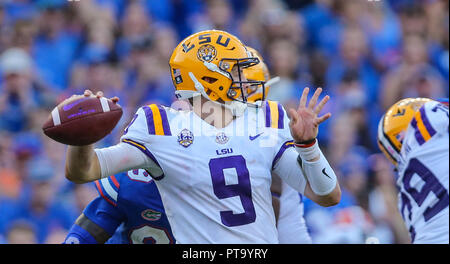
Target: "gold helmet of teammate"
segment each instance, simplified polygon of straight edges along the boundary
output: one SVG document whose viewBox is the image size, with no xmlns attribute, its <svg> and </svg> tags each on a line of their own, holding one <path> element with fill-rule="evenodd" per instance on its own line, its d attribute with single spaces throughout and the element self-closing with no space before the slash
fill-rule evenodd
<svg viewBox="0 0 450 264">
<path fill-rule="evenodd" d="M 259 81 L 264 83 L 262 85 L 258 84 L 253 84 L 248 86 L 247 91 L 247 98 L 248 102 L 264 101 L 267 97 L 270 87 L 270 85 L 275 83 L 280 80 L 278 76 L 270 80 L 270 74 L 267 66 L 264 62 L 262 57 L 258 51 L 251 47 L 247 46 L 247 50 L 251 53 L 252 57 L 256 57 L 259 59 L 260 63 L 252 67 L 244 69 L 244 75 L 248 81 Z"/>
<path fill-rule="evenodd" d="M 423 104 L 433 100 L 426 98 L 407 98 L 399 101 L 389 108 L 380 121 L 378 127 L 378 143 L 379 147 L 386 157 L 396 166 L 397 166 L 403 141 L 404 135 L 408 126 L 415 114 Z"/>
<path fill-rule="evenodd" d="M 217 30 L 209 30 L 196 33 L 186 38 L 177 46 L 173 52 L 169 62 L 177 99 L 184 99 L 191 98 L 200 93 L 203 96 L 208 100 L 229 106 L 236 102 L 247 103 L 247 98 L 246 93 L 244 89 L 247 83 L 251 84 L 260 82 L 247 82 L 240 72 L 245 68 L 259 64 L 259 59 L 250 55 L 246 48 L 238 38 L 226 32 Z"/>
</svg>

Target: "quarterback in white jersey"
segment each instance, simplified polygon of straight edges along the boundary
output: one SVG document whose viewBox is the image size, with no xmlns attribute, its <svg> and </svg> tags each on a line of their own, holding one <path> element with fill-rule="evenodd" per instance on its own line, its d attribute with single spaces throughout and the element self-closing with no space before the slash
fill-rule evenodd
<svg viewBox="0 0 450 264">
<path fill-rule="evenodd" d="M 448 106 L 435 101 L 423 98 L 413 99 L 409 98 L 400 101 L 390 108 L 383 118 L 380 123 L 378 136 L 380 147 L 388 158 L 395 163 L 398 173 L 397 184 L 399 188 L 399 208 L 410 234 L 411 242 L 419 244 L 435 244 L 439 243 L 448 244 L 449 240 L 449 116 Z"/>
<path fill-rule="evenodd" d="M 123 171 L 140 168 L 147 170 L 155 180 L 170 224 L 177 243 L 279 243 L 271 201 L 271 172 L 275 173 L 296 190 L 321 205 L 328 206 L 338 203 L 340 199 L 340 189 L 335 175 L 319 148 L 316 138 L 319 124 L 329 118 L 330 114 L 318 117 L 320 111 L 328 100 L 328 96 L 318 102 L 321 89 L 317 89 L 310 101 L 306 104 L 309 88 L 304 89 L 298 109 L 290 109 L 291 122 L 282 106 L 276 102 L 263 101 L 257 104 L 248 103 L 245 90 L 250 85 L 260 85 L 264 88 L 264 83 L 246 81 L 241 69 L 259 64 L 258 58 L 250 57 L 245 46 L 234 36 L 224 31 L 210 30 L 193 34 L 181 42 L 175 49 L 169 62 L 177 97 L 189 100 L 193 110 L 178 110 L 158 105 L 150 105 L 141 107 L 125 130 L 120 143 L 112 147 L 94 150 L 92 145 L 78 147 L 68 146 L 65 175 L 69 180 L 80 183 L 92 181 Z M 93 96 L 90 91 L 86 91 L 84 96 Z M 300 155 L 302 163 L 297 162 Z"/>
</svg>

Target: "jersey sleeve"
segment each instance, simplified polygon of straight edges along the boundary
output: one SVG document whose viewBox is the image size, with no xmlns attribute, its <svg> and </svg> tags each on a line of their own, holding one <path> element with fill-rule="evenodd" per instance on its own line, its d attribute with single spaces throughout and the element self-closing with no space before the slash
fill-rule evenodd
<svg viewBox="0 0 450 264">
<path fill-rule="evenodd" d="M 272 171 L 293 188 L 303 194 L 307 182 L 303 174 L 301 167 L 297 161 L 298 157 L 298 153 L 294 148 L 294 144 L 289 127 L 289 121 L 290 121 L 284 108 L 280 103 L 272 101 L 266 101 L 263 107 L 265 120 L 264 121 L 265 126 L 274 136 L 275 142 L 273 145 L 273 150 Z"/>
<path fill-rule="evenodd" d="M 147 105 L 139 108 L 135 115 L 129 124 L 124 130 L 124 134 L 121 138 L 121 140 L 131 140 L 143 143 L 153 140 L 157 140 L 155 136 L 170 136 L 171 132 L 165 108 L 155 104 Z"/>
<path fill-rule="evenodd" d="M 285 110 L 283 106 L 278 102 L 270 101 L 266 101 L 263 106 L 264 114 L 264 122 L 266 129 L 270 130 L 275 136 L 273 137 L 275 141 L 273 145 L 274 147 L 272 166 L 272 170 L 283 155 L 287 149 L 295 147 L 292 138 L 289 127 L 289 119 Z"/>
<path fill-rule="evenodd" d="M 117 207 L 113 205 L 102 197 L 96 197 L 83 211 L 83 213 L 71 227 L 63 243 L 66 244 L 98 244 L 100 240 L 105 241 L 114 234 L 115 231 L 124 219 L 123 215 L 118 211 Z"/>
<path fill-rule="evenodd" d="M 94 200 L 84 209 L 83 214 L 89 219 L 100 227 L 107 232 L 111 237 L 115 232 L 115 231 L 119 226 L 126 218 L 122 212 L 118 208 L 107 201 L 103 197 L 99 197 Z"/>
<path fill-rule="evenodd" d="M 435 135 L 448 134 L 449 128 L 449 111 L 447 106 L 435 101 L 425 103 L 418 111 L 417 111 L 412 120 L 410 124 L 413 131 L 414 136 L 418 144 L 422 145 L 429 140 Z"/>
<path fill-rule="evenodd" d="M 135 115 L 129 124 L 124 130 L 124 134 L 121 138 L 121 142 L 131 145 L 142 152 L 149 158 L 150 164 L 144 168 L 149 168 L 150 175 L 154 178 L 157 179 L 163 176 L 163 172 L 159 163 L 151 151 L 151 145 L 159 139 L 158 136 L 170 136 L 171 132 L 165 108 L 155 104 L 147 105 L 139 108 Z"/>
<path fill-rule="evenodd" d="M 99 244 L 96 240 L 88 231 L 76 224 L 73 224 L 68 233 L 63 243 L 64 244 Z"/>
<path fill-rule="evenodd" d="M 103 178 L 94 182 L 97 190 L 101 198 L 103 198 L 103 199 L 114 207 L 117 207 L 119 196 L 120 184 L 116 177 L 113 175 L 107 178 Z"/>
</svg>

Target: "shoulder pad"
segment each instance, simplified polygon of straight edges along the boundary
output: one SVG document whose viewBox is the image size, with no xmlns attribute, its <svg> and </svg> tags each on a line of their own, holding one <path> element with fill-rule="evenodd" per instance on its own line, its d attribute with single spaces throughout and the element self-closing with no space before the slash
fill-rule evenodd
<svg viewBox="0 0 450 264">
<path fill-rule="evenodd" d="M 146 116 L 148 132 L 151 135 L 171 135 L 171 132 L 168 120 L 166 111 L 164 107 L 159 105 L 153 104 L 149 105 L 147 105 L 142 107 Z"/>
<path fill-rule="evenodd" d="M 279 102 L 271 101 L 266 101 L 263 103 L 263 107 L 265 119 L 265 126 L 268 127 L 280 129 L 284 129 L 284 124 L 285 112 L 282 106 Z"/>
<path fill-rule="evenodd" d="M 414 134 L 417 141 L 420 145 L 424 144 L 426 142 L 436 134 L 442 131 L 447 131 L 448 129 L 449 121 L 448 108 L 441 104 L 437 102 L 433 101 L 425 104 L 416 112 L 411 122 L 411 125 L 415 131 Z"/>
</svg>

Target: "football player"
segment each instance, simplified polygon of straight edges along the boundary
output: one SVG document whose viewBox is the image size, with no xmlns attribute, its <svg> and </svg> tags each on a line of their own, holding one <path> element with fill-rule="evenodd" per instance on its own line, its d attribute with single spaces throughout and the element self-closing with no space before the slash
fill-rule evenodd
<svg viewBox="0 0 450 264">
<path fill-rule="evenodd" d="M 95 184 L 100 196 L 93 200 L 83 211 L 69 231 L 64 242 L 66 244 L 101 244 L 105 243 L 112 244 L 173 244 L 175 241 L 157 188 L 152 178 L 146 171 L 141 169 L 129 171 L 95 181 Z"/>
<path fill-rule="evenodd" d="M 304 217 L 304 211 L 303 196 L 283 181 L 281 181 L 277 175 L 273 174 L 271 187 L 272 197 L 272 203 L 274 208 L 278 233 L 279 243 L 285 244 L 310 244 L 312 241 L 307 229 Z M 279 81 L 279 77 L 270 78 L 270 74 L 267 66 L 264 62 L 262 57 L 258 51 L 251 47 L 247 46 L 247 49 L 250 53 L 252 57 L 257 57 L 260 61 L 258 65 L 244 69 L 244 75 L 248 81 L 264 81 L 264 89 L 257 85 L 250 85 L 247 93 L 249 102 L 253 102 L 260 101 L 267 97 L 271 85 Z"/>
<path fill-rule="evenodd" d="M 318 125 L 331 117 L 330 113 L 318 117 L 319 113 L 328 100 L 328 96 L 317 102 L 322 89 L 318 88 L 307 104 L 308 87 L 304 89 L 298 109 L 290 109 L 291 122 L 282 106 L 276 102 L 262 100 L 259 104 L 247 102 L 246 88 L 257 83 L 246 81 L 242 69 L 259 64 L 259 60 L 249 54 L 242 42 L 234 36 L 224 31 L 209 30 L 196 33 L 183 40 L 175 49 L 169 61 L 176 97 L 189 100 L 193 107 L 193 111 L 181 111 L 158 105 L 150 105 L 141 107 L 125 130 L 120 143 L 108 148 L 94 149 L 93 145 L 81 146 L 67 146 L 66 178 L 77 183 L 91 182 L 124 171 L 141 168 L 146 170 L 154 179 L 160 193 L 173 234 L 178 243 L 277 243 L 278 239 L 270 192 L 271 172 L 275 173 L 296 190 L 323 206 L 336 205 L 340 199 L 340 189 L 335 174 L 317 144 Z M 91 91 L 85 91 L 85 96 L 94 96 Z M 95 96 L 103 96 L 100 91 Z"/>
<path fill-rule="evenodd" d="M 410 234 L 411 241 L 418 244 L 425 243 L 449 243 L 449 127 L 449 111 L 447 106 L 431 99 L 421 98 L 408 98 L 399 101 L 388 109 L 380 121 L 378 129 L 378 139 L 379 147 L 385 155 L 395 166 L 398 173 L 397 184 L 399 188 L 398 201 L 399 208 Z"/>
<path fill-rule="evenodd" d="M 134 243 L 174 243 L 174 239 L 155 183 L 145 170 L 135 170 L 115 176 L 111 176 L 106 179 L 94 181 L 100 196 L 88 205 L 72 227 L 67 236 L 64 243 L 79 244 L 106 243 L 123 244 Z M 278 236 L 281 243 L 312 243 L 307 232 L 303 215 L 301 196 L 286 184 L 273 179 L 271 189 L 274 209 L 277 222 Z M 274 78 L 266 82 L 269 78 L 268 70 L 260 55 L 254 49 L 247 47 L 254 57 L 258 57 L 261 61 L 258 65 L 244 70 L 244 74 L 249 81 L 265 81 L 266 95 L 272 83 L 273 85 L 279 78 Z M 248 102 L 262 101 L 263 95 L 262 88 L 257 85 L 248 90 Z M 280 211 L 279 198 L 283 200 Z M 281 210 L 282 219 L 278 217 Z M 299 230 L 302 232 L 296 232 L 292 230 Z"/>
</svg>

